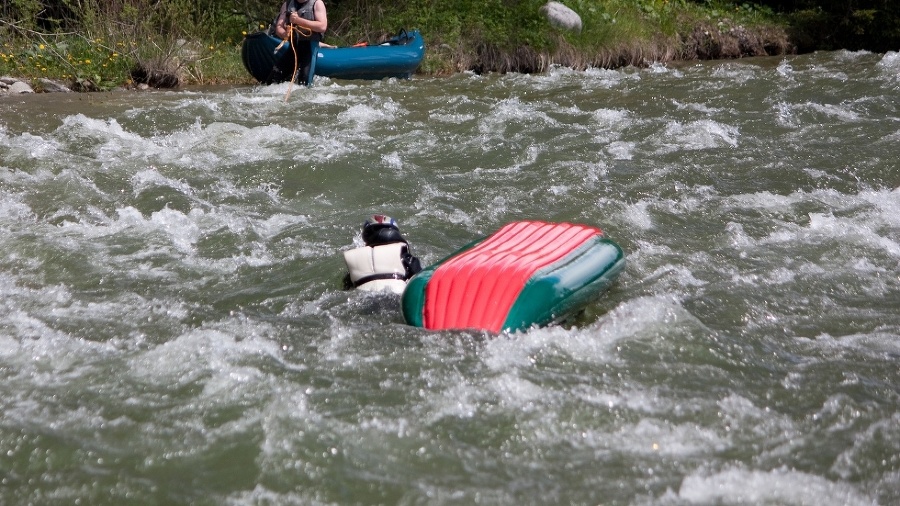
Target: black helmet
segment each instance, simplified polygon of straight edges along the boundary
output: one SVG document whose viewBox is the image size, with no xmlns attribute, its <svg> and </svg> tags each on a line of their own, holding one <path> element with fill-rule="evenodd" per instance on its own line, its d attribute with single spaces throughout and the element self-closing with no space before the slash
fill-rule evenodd
<svg viewBox="0 0 900 506">
<path fill-rule="evenodd" d="M 385 244 L 400 242 L 406 242 L 401 234 L 396 220 L 386 215 L 377 214 L 371 216 L 364 222 L 362 232 L 362 238 L 367 246 L 375 246 Z"/>
</svg>

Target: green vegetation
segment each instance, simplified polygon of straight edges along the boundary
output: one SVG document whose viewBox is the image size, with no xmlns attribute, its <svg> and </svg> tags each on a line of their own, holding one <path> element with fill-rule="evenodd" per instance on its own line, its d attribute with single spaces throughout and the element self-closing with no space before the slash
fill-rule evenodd
<svg viewBox="0 0 900 506">
<path fill-rule="evenodd" d="M 447 74 L 463 70 L 536 72 L 546 70 L 550 62 L 573 67 L 636 65 L 677 59 L 726 58 L 836 47 L 883 49 L 900 49 L 900 1 L 881 0 L 758 0 L 754 3 L 724 0 L 562 0 L 581 16 L 584 28 L 579 34 L 551 28 L 539 10 L 546 0 L 415 0 L 387 3 L 364 0 L 327 0 L 329 15 L 328 42 L 339 45 L 378 40 L 403 28 L 422 30 L 428 50 L 420 73 Z M 63 80 L 82 90 L 103 89 L 138 83 L 161 86 L 252 82 L 240 62 L 240 44 L 245 34 L 266 27 L 280 6 L 278 0 L 234 0 L 230 2 L 207 0 L 0 0 L 0 75 Z"/>
<path fill-rule="evenodd" d="M 208 1 L 175 0 L 155 2 L 146 0 L 0 0 L 0 74 L 35 78 L 44 77 L 66 81 L 83 90 L 107 89 L 137 81 L 163 86 L 178 84 L 172 78 L 188 83 L 215 83 L 247 78 L 235 50 L 242 38 L 241 31 L 246 25 L 245 15 L 231 11 L 223 12 L 221 5 Z"/>
<path fill-rule="evenodd" d="M 790 26 L 790 34 L 799 51 L 844 49 L 857 50 L 864 49 L 876 52 L 895 51 L 900 50 L 900 3 L 895 0 L 757 0 L 760 4 L 768 6 L 782 14 Z"/>
</svg>

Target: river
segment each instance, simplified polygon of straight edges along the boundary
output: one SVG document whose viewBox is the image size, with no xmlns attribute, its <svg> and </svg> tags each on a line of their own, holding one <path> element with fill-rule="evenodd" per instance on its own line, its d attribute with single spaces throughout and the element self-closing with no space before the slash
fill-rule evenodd
<svg viewBox="0 0 900 506">
<path fill-rule="evenodd" d="M 5 97 L 0 104 L 0 505 L 599 504 L 898 504 L 900 493 L 900 53 L 841 52 L 579 72 L 558 68 L 541 75 L 475 75 L 366 82 L 320 80 L 310 89 L 282 85 Z M 598 225 L 626 251 L 627 267 L 612 288 L 568 324 L 497 337 L 474 331 L 432 332 L 404 325 L 397 297 L 342 291 L 342 250 L 355 246 L 363 219 L 379 211 L 393 216 L 426 266 L 513 220 L 534 219 Z"/>
</svg>

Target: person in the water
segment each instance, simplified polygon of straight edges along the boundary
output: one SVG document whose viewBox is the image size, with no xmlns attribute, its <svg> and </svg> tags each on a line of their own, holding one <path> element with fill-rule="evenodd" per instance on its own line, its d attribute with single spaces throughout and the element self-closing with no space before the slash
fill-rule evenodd
<svg viewBox="0 0 900 506">
<path fill-rule="evenodd" d="M 344 289 L 356 288 L 368 291 L 389 291 L 399 294 L 405 289 L 407 280 L 422 270 L 420 260 L 411 254 L 409 243 L 400 232 L 397 221 L 387 215 L 377 214 L 371 216 L 364 222 L 361 234 L 365 246 L 343 252 L 345 262 L 349 271 L 344 280 Z"/>
</svg>

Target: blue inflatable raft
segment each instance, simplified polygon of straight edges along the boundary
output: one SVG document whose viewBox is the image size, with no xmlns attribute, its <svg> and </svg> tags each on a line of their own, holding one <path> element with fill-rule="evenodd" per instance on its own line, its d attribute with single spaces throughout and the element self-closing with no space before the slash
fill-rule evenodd
<svg viewBox="0 0 900 506">
<path fill-rule="evenodd" d="M 387 78 L 409 78 L 416 70 L 424 57 L 425 45 L 421 34 L 415 30 L 409 31 L 401 30 L 397 35 L 379 44 L 337 48 L 314 47 L 308 85 L 312 83 L 314 76 L 321 76 L 339 79 L 360 79 L 377 80 Z M 280 47 L 283 40 L 261 31 L 246 36 L 242 46 L 242 61 L 249 73 L 260 83 L 269 84 L 286 80 L 291 76 L 282 77 L 273 71 L 275 64 L 291 52 L 290 43 L 285 43 Z"/>
</svg>

